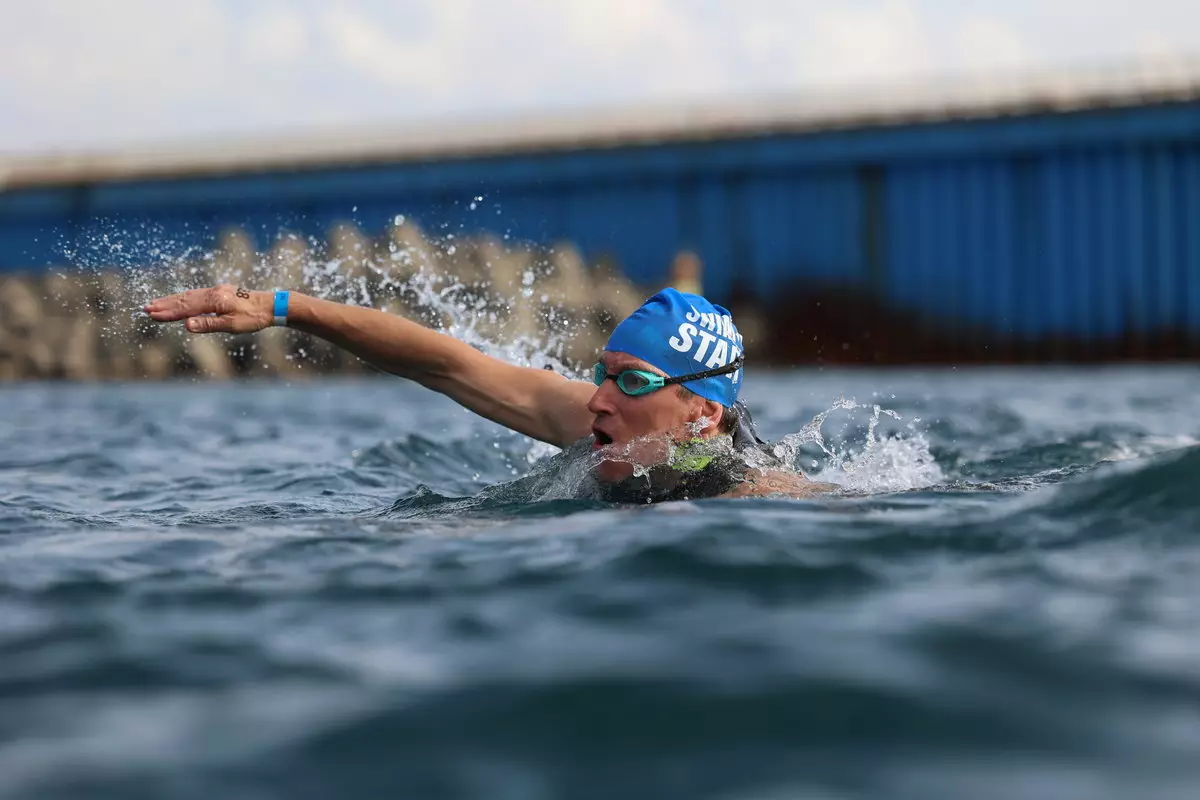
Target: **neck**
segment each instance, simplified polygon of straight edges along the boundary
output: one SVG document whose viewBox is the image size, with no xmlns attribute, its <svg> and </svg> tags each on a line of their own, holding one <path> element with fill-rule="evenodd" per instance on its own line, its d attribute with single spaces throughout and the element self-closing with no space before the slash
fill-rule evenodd
<svg viewBox="0 0 1200 800">
<path fill-rule="evenodd" d="M 719 446 L 717 439 L 729 438 L 727 434 L 714 434 L 705 437 L 701 436 L 676 444 L 672 449 L 667 463 L 671 468 L 683 472 L 697 471 L 705 468 L 711 463 Z"/>
</svg>

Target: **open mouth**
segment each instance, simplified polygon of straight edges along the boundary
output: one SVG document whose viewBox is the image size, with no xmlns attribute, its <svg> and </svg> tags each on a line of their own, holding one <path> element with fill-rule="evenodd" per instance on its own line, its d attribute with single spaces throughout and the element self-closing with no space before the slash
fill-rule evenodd
<svg viewBox="0 0 1200 800">
<path fill-rule="evenodd" d="M 609 445 L 613 443 L 613 438 L 604 432 L 598 429 L 592 429 L 596 447 L 601 447 Z"/>
</svg>

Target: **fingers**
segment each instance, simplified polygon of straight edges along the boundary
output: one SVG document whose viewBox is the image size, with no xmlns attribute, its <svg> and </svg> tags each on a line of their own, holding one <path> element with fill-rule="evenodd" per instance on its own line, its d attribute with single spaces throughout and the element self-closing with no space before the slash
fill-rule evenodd
<svg viewBox="0 0 1200 800">
<path fill-rule="evenodd" d="M 267 293 L 238 293 L 232 285 L 222 284 L 211 288 L 191 290 L 154 299 L 142 308 L 150 318 L 158 322 L 171 322 L 185 320 L 185 328 L 191 333 L 249 333 L 259 331 L 270 324 L 269 309 L 262 309 L 263 302 L 269 303 L 271 299 Z"/>
<path fill-rule="evenodd" d="M 186 330 L 195 333 L 249 333 L 258 331 L 270 325 L 270 294 L 263 292 L 250 293 L 238 290 L 227 283 L 210 288 L 191 290 L 155 299 L 142 308 L 150 318 L 158 322 L 169 322 L 185 320 Z"/>
<path fill-rule="evenodd" d="M 220 291 L 222 287 L 214 287 L 210 289 L 195 289 L 153 300 L 142 309 L 153 319 L 160 322 L 168 322 L 181 320 L 201 314 L 219 313 L 225 310 L 221 301 Z"/>
<path fill-rule="evenodd" d="M 198 316 L 187 319 L 185 328 L 192 333 L 208 333 L 223 332 L 230 333 L 235 332 L 233 319 L 225 316 Z"/>
</svg>

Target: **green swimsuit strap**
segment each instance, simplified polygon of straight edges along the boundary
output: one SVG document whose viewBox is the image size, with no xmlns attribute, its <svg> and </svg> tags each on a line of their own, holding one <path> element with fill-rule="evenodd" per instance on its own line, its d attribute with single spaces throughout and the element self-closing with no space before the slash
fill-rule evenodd
<svg viewBox="0 0 1200 800">
<path fill-rule="evenodd" d="M 711 464 L 716 456 L 707 451 L 705 446 L 708 440 L 698 438 L 675 445 L 669 463 L 670 467 L 680 472 L 696 472 L 702 470 Z"/>
</svg>

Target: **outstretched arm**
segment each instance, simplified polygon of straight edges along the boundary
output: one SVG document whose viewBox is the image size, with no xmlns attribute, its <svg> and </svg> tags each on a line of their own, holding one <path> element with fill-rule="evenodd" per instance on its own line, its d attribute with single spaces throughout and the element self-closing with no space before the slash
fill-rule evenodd
<svg viewBox="0 0 1200 800">
<path fill-rule="evenodd" d="M 288 326 L 325 339 L 382 370 L 411 380 L 446 395 L 477 414 L 538 440 L 565 447 L 590 433 L 592 417 L 586 407 L 595 387 L 568 379 L 549 371 L 516 366 L 484 354 L 461 341 L 392 314 L 318 299 L 293 292 L 290 296 Z M 154 300 L 143 308 L 154 321 L 165 322 L 184 320 L 188 331 L 194 333 L 252 333 L 271 326 L 274 295 L 270 292 L 237 292 L 230 284 L 193 290 Z"/>
</svg>

